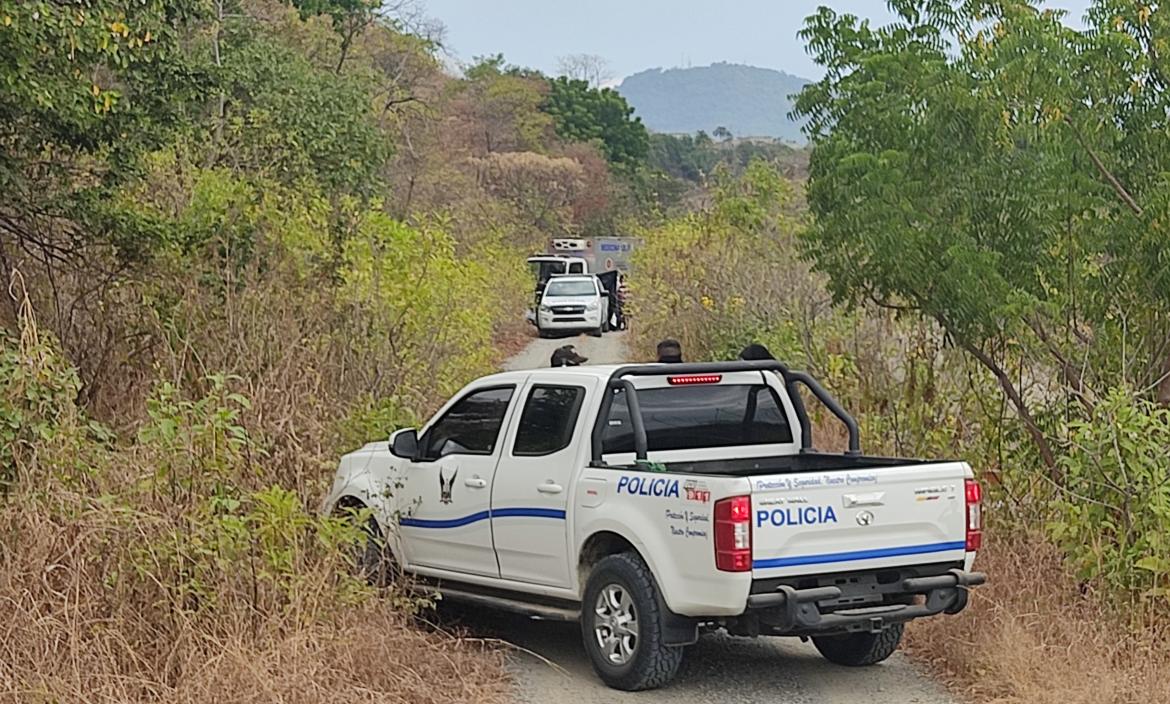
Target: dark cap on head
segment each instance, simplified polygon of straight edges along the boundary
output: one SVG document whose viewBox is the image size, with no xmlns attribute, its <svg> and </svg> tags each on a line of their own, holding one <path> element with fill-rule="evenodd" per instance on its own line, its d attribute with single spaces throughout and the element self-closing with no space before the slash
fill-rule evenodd
<svg viewBox="0 0 1170 704">
<path fill-rule="evenodd" d="M 679 363 L 683 362 L 682 355 L 681 345 L 677 340 L 667 339 L 658 343 L 657 348 L 657 352 L 658 362 L 673 363 Z"/>
<path fill-rule="evenodd" d="M 551 357 L 551 366 L 555 367 L 568 366 L 577 366 L 589 360 L 578 354 L 573 345 L 565 345 L 555 350 Z"/>
<path fill-rule="evenodd" d="M 742 360 L 774 360 L 775 358 L 764 345 L 753 343 L 745 347 L 738 356 Z"/>
</svg>

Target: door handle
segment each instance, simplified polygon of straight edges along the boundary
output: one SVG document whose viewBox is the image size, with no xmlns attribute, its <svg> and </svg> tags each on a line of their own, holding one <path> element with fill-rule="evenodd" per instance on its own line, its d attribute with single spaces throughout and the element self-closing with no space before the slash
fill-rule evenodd
<svg viewBox="0 0 1170 704">
<path fill-rule="evenodd" d="M 842 497 L 845 508 L 852 508 L 864 506 L 880 506 L 884 505 L 884 492 L 875 492 L 864 494 L 846 494 Z"/>
<path fill-rule="evenodd" d="M 487 486 L 487 481 L 477 476 L 473 476 L 473 477 L 465 479 L 465 486 L 472 488 L 482 489 Z"/>
<path fill-rule="evenodd" d="M 550 480 L 547 482 L 538 486 L 537 490 L 542 493 L 549 494 L 557 494 L 563 492 L 563 487 Z"/>
</svg>

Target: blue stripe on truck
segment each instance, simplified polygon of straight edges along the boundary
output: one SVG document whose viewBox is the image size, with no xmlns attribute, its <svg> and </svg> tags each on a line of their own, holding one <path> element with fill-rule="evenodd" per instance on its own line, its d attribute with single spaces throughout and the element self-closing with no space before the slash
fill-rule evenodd
<svg viewBox="0 0 1170 704">
<path fill-rule="evenodd" d="M 966 549 L 966 541 L 955 541 L 857 551 L 753 560 L 752 569 L 762 569 L 865 560 L 883 558 L 962 550 Z"/>
<path fill-rule="evenodd" d="M 538 508 L 501 508 L 484 511 L 452 519 L 426 519 L 410 517 L 401 517 L 399 521 L 400 526 L 422 528 L 454 528 L 468 525 L 491 518 L 522 517 L 550 518 L 564 520 L 566 515 L 565 510 Z"/>
</svg>

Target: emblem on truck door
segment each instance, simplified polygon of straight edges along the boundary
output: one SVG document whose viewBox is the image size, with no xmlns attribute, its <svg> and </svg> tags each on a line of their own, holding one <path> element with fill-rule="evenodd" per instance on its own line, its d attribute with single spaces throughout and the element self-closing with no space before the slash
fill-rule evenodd
<svg viewBox="0 0 1170 704">
<path fill-rule="evenodd" d="M 443 471 L 440 467 L 439 477 L 440 485 L 440 503 L 445 504 L 452 504 L 452 491 L 454 482 L 458 472 L 457 467 L 450 478 L 444 478 Z"/>
<path fill-rule="evenodd" d="M 857 523 L 861 526 L 868 526 L 872 524 L 874 520 L 874 515 L 870 511 L 866 510 L 867 511 L 862 511 L 857 514 L 856 519 Z"/>
</svg>

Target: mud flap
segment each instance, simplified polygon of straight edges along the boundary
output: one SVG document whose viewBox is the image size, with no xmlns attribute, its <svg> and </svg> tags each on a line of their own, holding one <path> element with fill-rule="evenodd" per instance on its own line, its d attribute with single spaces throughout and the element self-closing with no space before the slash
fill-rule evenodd
<svg viewBox="0 0 1170 704">
<path fill-rule="evenodd" d="M 659 593 L 658 597 L 661 617 L 661 628 L 662 638 L 665 645 L 675 647 L 695 644 L 698 639 L 698 630 L 699 620 L 692 618 L 678 615 L 671 611 Z"/>
</svg>

